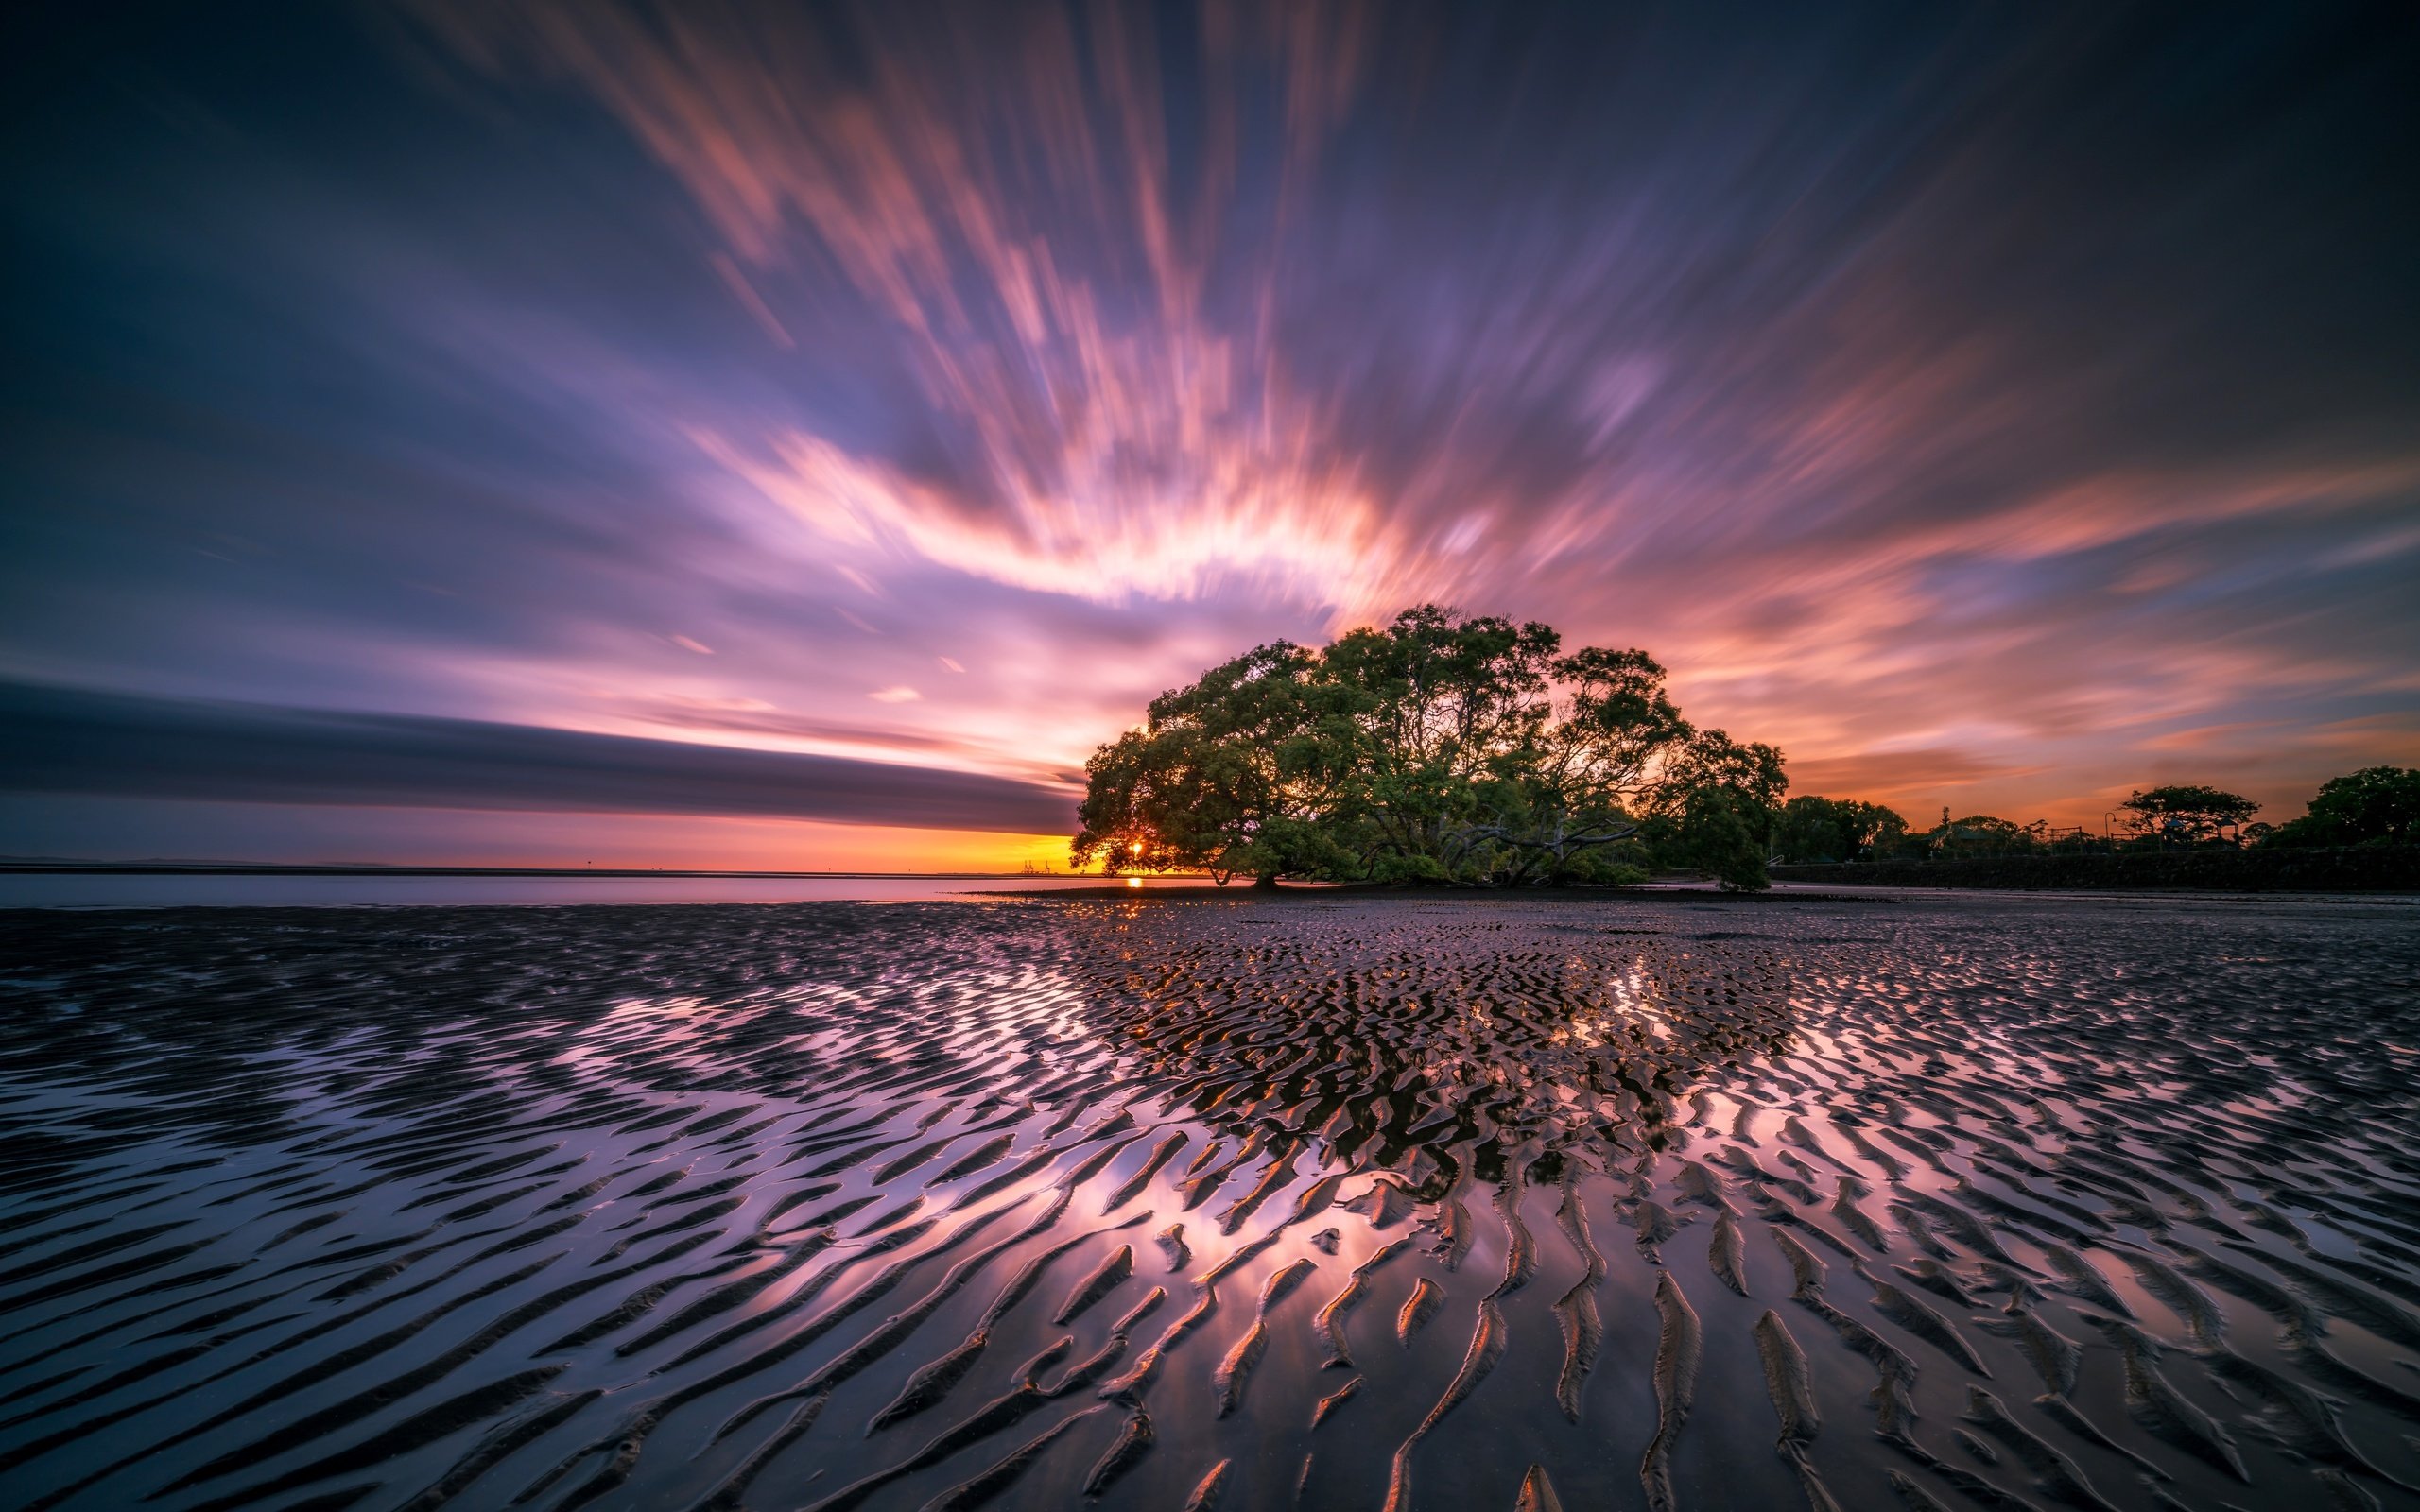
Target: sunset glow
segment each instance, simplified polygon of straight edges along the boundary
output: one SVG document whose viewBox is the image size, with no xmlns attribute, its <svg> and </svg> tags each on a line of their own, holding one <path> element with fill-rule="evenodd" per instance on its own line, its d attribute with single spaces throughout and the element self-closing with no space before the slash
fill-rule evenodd
<svg viewBox="0 0 2420 1512">
<path fill-rule="evenodd" d="M 0 676 L 18 685 L 230 706 L 481 723 L 852 761 L 855 798 L 786 817 L 695 799 L 555 812 L 447 789 L 223 794 L 127 772 L 8 797 L 9 852 L 953 868 L 1063 862 L 1084 757 L 1201 667 L 1279 636 L 1313 644 L 1420 601 L 1553 622 L 1576 643 L 1651 649 L 1691 717 L 1781 746 L 1795 792 L 2091 826 L 2133 786 L 2219 782 L 2289 814 L 2329 774 L 2420 757 L 2420 456 L 2411 367 L 2409 190 L 2372 144 L 2405 130 L 2398 44 L 2321 24 L 2293 38 L 2135 38 L 2113 16 L 1769 17 L 1752 53 L 1728 24 L 1295 8 L 976 8 L 943 27 L 898 7 L 856 15 L 416 2 L 291 16 L 269 50 L 183 14 L 55 71 L 5 159 L 20 282 Z M 887 778 L 912 771 L 990 779 L 998 817 L 937 817 Z"/>
<path fill-rule="evenodd" d="M 0 1503 L 52 1512 L 1518 1508 L 2377 1508 L 2420 1492 L 2420 7 L 1411 0 L 267 0 L 233 6 L 30 2 L 0 57 L 0 201 L 9 262 L 0 483 Z"/>
</svg>

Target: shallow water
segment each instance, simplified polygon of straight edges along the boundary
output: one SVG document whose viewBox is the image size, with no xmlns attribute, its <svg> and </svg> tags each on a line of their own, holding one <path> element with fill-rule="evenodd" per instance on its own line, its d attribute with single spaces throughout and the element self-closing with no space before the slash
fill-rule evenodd
<svg viewBox="0 0 2420 1512">
<path fill-rule="evenodd" d="M 1035 1506 L 2420 1506 L 2420 934 L 2398 907 L 1979 900 L 1629 899 L 1592 901 L 990 902 L 847 905 L 152 912 L 0 915 L 0 1479 L 10 1505 L 101 1508 Z"/>
<path fill-rule="evenodd" d="M 1137 891 L 1200 887 L 1199 878 L 1105 878 L 1098 875 L 891 876 L 627 875 L 567 872 L 518 875 L 466 872 L 325 874 L 268 871 L 172 872 L 0 870 L 0 909 L 38 907 L 314 906 L 752 902 L 935 900 L 1005 891 L 1056 891 L 1124 885 Z"/>
</svg>

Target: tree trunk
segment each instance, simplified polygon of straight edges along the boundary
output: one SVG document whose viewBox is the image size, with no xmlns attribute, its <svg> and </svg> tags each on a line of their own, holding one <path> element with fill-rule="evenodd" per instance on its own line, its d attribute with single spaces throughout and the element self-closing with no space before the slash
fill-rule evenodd
<svg viewBox="0 0 2420 1512">
<path fill-rule="evenodd" d="M 1273 892 L 1278 890 L 1278 882 L 1276 873 L 1263 873 L 1256 876 L 1252 888 L 1254 892 Z"/>
</svg>

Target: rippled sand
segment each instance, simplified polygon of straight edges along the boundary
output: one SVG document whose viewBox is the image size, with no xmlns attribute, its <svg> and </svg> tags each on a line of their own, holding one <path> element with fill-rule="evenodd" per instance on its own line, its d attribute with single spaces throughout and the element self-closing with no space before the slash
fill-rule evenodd
<svg viewBox="0 0 2420 1512">
<path fill-rule="evenodd" d="M 2408 906 L 1625 900 L 1095 903 L 1091 902 L 0 916 L 0 1501 L 16 1507 L 2420 1507 L 2420 914 Z"/>
</svg>

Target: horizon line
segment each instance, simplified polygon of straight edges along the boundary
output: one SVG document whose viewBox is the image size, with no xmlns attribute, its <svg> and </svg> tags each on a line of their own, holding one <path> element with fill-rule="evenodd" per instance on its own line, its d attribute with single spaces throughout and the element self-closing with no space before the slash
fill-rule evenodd
<svg viewBox="0 0 2420 1512">
<path fill-rule="evenodd" d="M 905 871 L 653 868 L 620 867 L 500 867 L 351 863 L 271 863 L 150 861 L 124 862 L 0 858 L 0 875 L 201 875 L 565 877 L 806 880 L 894 880 L 1090 879 L 1122 877 L 1128 873 L 1000 871 Z M 1198 875 L 1192 872 L 1154 872 L 1154 876 Z"/>
</svg>

